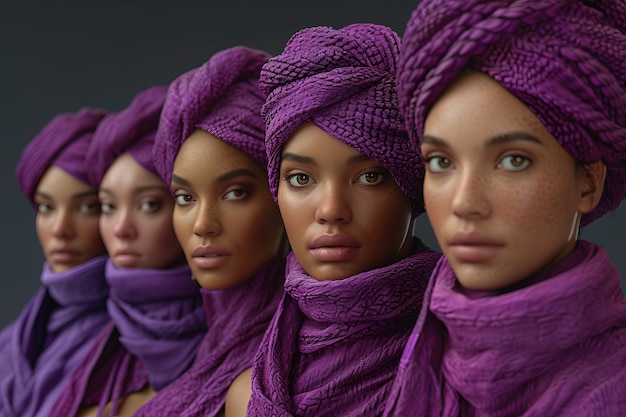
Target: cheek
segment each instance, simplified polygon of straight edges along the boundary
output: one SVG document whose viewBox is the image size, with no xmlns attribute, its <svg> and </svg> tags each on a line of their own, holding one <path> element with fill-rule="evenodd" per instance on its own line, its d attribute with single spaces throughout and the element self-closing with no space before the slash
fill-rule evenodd
<svg viewBox="0 0 626 417">
<path fill-rule="evenodd" d="M 176 238 L 181 242 L 185 241 L 191 236 L 192 232 L 194 218 L 192 210 L 182 210 L 181 208 L 175 207 L 172 216 L 172 225 Z"/>
</svg>

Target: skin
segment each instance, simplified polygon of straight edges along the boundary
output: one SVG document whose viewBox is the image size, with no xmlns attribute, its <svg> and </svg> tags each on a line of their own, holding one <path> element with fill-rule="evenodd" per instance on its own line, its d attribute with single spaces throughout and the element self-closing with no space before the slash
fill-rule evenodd
<svg viewBox="0 0 626 417">
<path fill-rule="evenodd" d="M 100 231 L 110 257 L 117 268 L 165 269 L 185 262 L 184 255 L 175 235 L 172 220 L 174 202 L 168 189 L 161 179 L 141 166 L 130 154 L 126 153 L 117 158 L 104 175 L 99 191 L 102 213 L 100 220 Z"/>
<path fill-rule="evenodd" d="M 175 231 L 190 266 L 197 281 L 202 287 L 216 290 L 232 288 L 249 280 L 269 261 L 285 252 L 285 235 L 280 213 L 270 194 L 266 170 L 248 155 L 237 148 L 202 130 L 195 130 L 183 143 L 176 157 L 173 169 L 171 188 L 176 201 L 173 217 Z"/>
<path fill-rule="evenodd" d="M 433 106 L 426 118 L 421 152 L 426 163 L 424 195 L 427 212 L 439 244 L 463 287 L 478 290 L 502 290 L 515 285 L 560 261 L 575 249 L 577 232 L 581 215 L 589 212 L 598 204 L 607 170 L 601 162 L 580 168 L 526 105 L 489 77 L 476 71 L 462 75 L 449 87 Z"/>
<path fill-rule="evenodd" d="M 351 147 L 312 124 L 305 123 L 295 132 L 282 149 L 278 195 L 278 202 L 292 250 L 306 272 L 316 280 L 340 280 L 376 268 L 391 264 L 411 254 L 413 221 L 411 213 L 412 201 L 402 192 L 388 172 L 377 162 L 361 154 Z M 330 239 L 325 242 L 320 239 Z"/>
<path fill-rule="evenodd" d="M 37 187 L 34 198 L 37 205 L 36 228 L 37 235 L 45 257 L 53 271 L 57 273 L 63 272 L 98 256 L 105 254 L 105 248 L 99 233 L 98 225 L 100 212 L 96 189 L 74 177 L 56 166 L 51 166 L 42 177 Z"/>
</svg>

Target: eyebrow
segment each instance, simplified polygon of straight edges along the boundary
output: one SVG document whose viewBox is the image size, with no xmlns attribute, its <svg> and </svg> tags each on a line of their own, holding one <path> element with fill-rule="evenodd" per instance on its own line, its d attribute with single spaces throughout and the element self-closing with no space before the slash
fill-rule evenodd
<svg viewBox="0 0 626 417">
<path fill-rule="evenodd" d="M 530 134 L 523 132 L 508 132 L 489 138 L 486 143 L 487 146 L 493 146 L 500 145 L 517 141 L 526 141 L 542 145 L 544 144 L 536 137 Z M 424 135 L 421 143 L 425 143 L 437 146 L 448 148 L 449 144 L 445 140 L 429 135 Z"/>
<path fill-rule="evenodd" d="M 154 190 L 165 191 L 169 193 L 169 192 L 165 186 L 153 185 L 149 185 L 151 186 L 144 186 L 135 188 L 134 191 L 139 193 Z M 114 193 L 110 190 L 106 188 L 100 188 L 99 191 L 105 193 L 109 194 L 113 194 Z"/>
<path fill-rule="evenodd" d="M 257 179 L 259 177 L 250 170 L 242 168 L 227 172 L 217 177 L 216 182 L 222 182 L 241 176 L 245 176 Z M 189 181 L 186 180 L 173 174 L 172 177 L 172 182 L 176 182 L 183 185 L 190 185 Z"/>
<path fill-rule="evenodd" d="M 302 156 L 297 154 L 287 153 L 282 154 L 281 159 L 305 164 L 313 165 L 317 165 L 314 159 L 309 157 Z M 365 161 L 374 160 L 366 155 L 361 154 L 351 156 L 348 160 L 348 163 L 356 163 Z"/>
<path fill-rule="evenodd" d="M 80 199 L 80 198 L 93 196 L 97 197 L 98 190 L 94 190 L 92 191 L 88 191 L 77 193 L 72 195 L 72 199 Z M 37 191 L 34 195 L 50 200 L 55 200 L 52 196 L 48 194 L 43 192 Z"/>
</svg>

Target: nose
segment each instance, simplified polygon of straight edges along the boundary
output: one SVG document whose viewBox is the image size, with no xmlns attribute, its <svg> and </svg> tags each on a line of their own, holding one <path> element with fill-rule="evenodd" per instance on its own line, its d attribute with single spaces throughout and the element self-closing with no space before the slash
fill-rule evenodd
<svg viewBox="0 0 626 417">
<path fill-rule="evenodd" d="M 461 174 L 456 182 L 452 203 L 452 209 L 455 215 L 461 218 L 475 219 L 485 217 L 489 215 L 491 211 L 491 206 L 489 201 L 490 183 L 486 177 L 475 172 L 466 172 Z"/>
<path fill-rule="evenodd" d="M 193 229 L 193 233 L 198 236 L 209 236 L 218 235 L 222 232 L 222 228 L 220 220 L 219 208 L 207 203 L 200 203 L 194 220 Z"/>
<path fill-rule="evenodd" d="M 328 186 L 320 188 L 320 196 L 316 210 L 315 215 L 317 222 L 322 224 L 329 223 L 347 223 L 351 221 L 352 214 L 348 196 L 346 192 L 342 187 L 332 186 Z"/>
<path fill-rule="evenodd" d="M 133 239 L 137 237 L 137 230 L 134 223 L 131 213 L 126 210 L 117 210 L 115 222 L 113 226 L 114 230 L 114 234 L 117 238 L 126 240 Z"/>
<path fill-rule="evenodd" d="M 62 239 L 68 239 L 74 236 L 75 232 L 71 214 L 69 211 L 62 209 L 58 209 L 52 225 L 52 232 L 55 237 Z"/>
</svg>

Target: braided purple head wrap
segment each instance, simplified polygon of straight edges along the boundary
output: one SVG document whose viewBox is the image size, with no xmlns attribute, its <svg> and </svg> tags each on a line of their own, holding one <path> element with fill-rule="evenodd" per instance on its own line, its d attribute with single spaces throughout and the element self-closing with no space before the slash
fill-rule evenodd
<svg viewBox="0 0 626 417">
<path fill-rule="evenodd" d="M 414 211 L 416 215 L 423 212 L 421 182 L 423 165 L 418 157 L 416 149 L 408 139 L 404 123 L 398 108 L 395 77 L 400 44 L 399 36 L 388 27 L 372 24 L 354 24 L 338 30 L 327 27 L 315 27 L 302 30 L 293 35 L 280 55 L 270 59 L 261 72 L 261 86 L 268 96 L 263 112 L 267 127 L 266 140 L 270 189 L 276 201 L 277 196 L 281 151 L 284 144 L 302 123 L 308 121 L 365 155 L 377 161 L 387 169 L 401 190 L 414 201 Z"/>
<path fill-rule="evenodd" d="M 109 168 L 118 157 L 127 152 L 144 168 L 151 173 L 158 175 L 152 161 L 152 149 L 161 111 L 167 90 L 166 86 L 156 86 L 148 89 L 136 95 L 128 107 L 119 112 L 107 115 L 98 126 L 94 134 L 90 147 L 86 156 L 86 162 L 91 168 L 89 173 L 93 182 L 99 184 Z"/>
<path fill-rule="evenodd" d="M 182 144 L 195 129 L 201 129 L 236 147 L 254 159 L 265 169 L 267 164 L 264 140 L 265 128 L 261 114 L 261 107 L 266 99 L 259 87 L 258 79 L 262 65 L 269 59 L 269 55 L 264 52 L 239 46 L 216 53 L 205 64 L 178 77 L 169 87 L 162 113 L 153 150 L 153 161 L 158 172 L 169 188 L 175 158 Z"/>
<path fill-rule="evenodd" d="M 398 87 L 400 104 L 412 141 L 420 142 L 427 112 L 464 67 L 470 67 L 489 75 L 528 106 L 563 147 L 577 160 L 583 163 L 604 162 L 607 167 L 607 177 L 602 198 L 596 209 L 582 217 L 581 225 L 586 225 L 618 207 L 626 194 L 626 3 L 618 0 L 583 1 L 579 0 L 509 0 L 493 1 L 471 0 L 423 0 L 412 14 L 404 35 L 398 75 Z"/>
<path fill-rule="evenodd" d="M 56 116 L 38 133 L 26 147 L 23 152 L 16 168 L 16 175 L 21 190 L 35 209 L 34 195 L 39 182 L 49 167 L 53 165 L 60 168 L 77 179 L 97 188 L 99 184 L 91 181 L 89 172 L 90 168 L 85 162 L 85 156 L 94 132 L 102 118 L 108 113 L 104 109 L 84 108 L 75 113 L 64 113 Z"/>
</svg>

